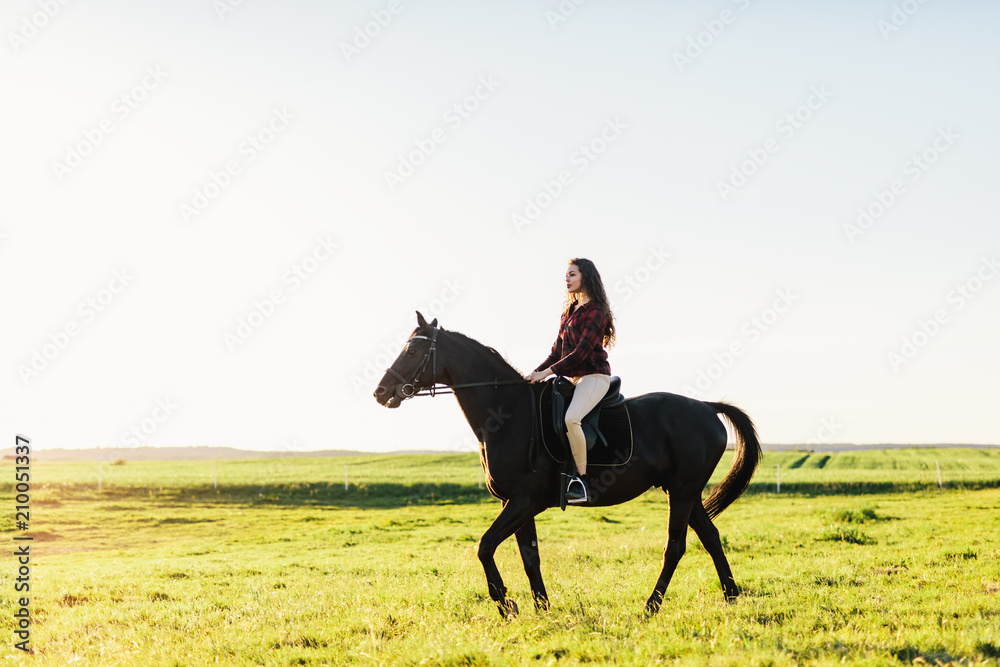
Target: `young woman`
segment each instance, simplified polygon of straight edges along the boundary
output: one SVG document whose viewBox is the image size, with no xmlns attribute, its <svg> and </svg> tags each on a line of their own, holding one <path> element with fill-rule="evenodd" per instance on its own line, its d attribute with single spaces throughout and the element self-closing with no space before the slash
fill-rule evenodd
<svg viewBox="0 0 1000 667">
<path fill-rule="evenodd" d="M 593 262 L 582 257 L 570 260 L 566 275 L 567 299 L 560 321 L 559 333 L 548 357 L 531 373 L 524 376 L 531 383 L 538 382 L 553 374 L 565 376 L 577 386 L 565 416 L 568 437 L 578 474 L 569 480 L 565 494 L 568 503 L 586 503 L 589 499 L 589 486 L 586 474 L 587 454 L 585 437 L 581 425 L 582 418 L 605 396 L 610 384 L 611 371 L 604 348 L 614 344 L 615 334 L 613 318 L 601 278 Z"/>
</svg>

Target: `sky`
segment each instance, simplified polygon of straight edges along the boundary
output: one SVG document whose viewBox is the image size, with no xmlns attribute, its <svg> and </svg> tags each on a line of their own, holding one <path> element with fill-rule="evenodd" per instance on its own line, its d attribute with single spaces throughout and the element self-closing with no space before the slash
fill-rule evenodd
<svg viewBox="0 0 1000 667">
<path fill-rule="evenodd" d="M 9 1 L 0 8 L 2 192 L 0 211 L 0 307 L 5 313 L 0 380 L 3 432 L 29 437 L 35 448 L 213 445 L 265 450 L 475 450 L 476 440 L 452 396 L 413 399 L 394 411 L 376 405 L 371 392 L 416 322 L 415 310 L 497 349 L 521 372 L 544 360 L 557 333 L 568 259 L 593 259 L 611 299 L 619 337 L 608 358 L 626 397 L 660 390 L 737 404 L 753 418 L 764 444 L 1000 443 L 995 417 L 1000 399 L 1000 236 L 997 177 L 1000 57 L 995 37 L 1000 5 L 983 1 L 807 3 L 777 0 L 558 2 L 180 0 L 172 3 Z"/>
</svg>

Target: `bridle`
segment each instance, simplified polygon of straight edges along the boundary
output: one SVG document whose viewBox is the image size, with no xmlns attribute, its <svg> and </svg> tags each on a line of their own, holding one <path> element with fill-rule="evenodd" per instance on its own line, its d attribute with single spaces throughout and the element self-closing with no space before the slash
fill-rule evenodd
<svg viewBox="0 0 1000 667">
<path fill-rule="evenodd" d="M 436 342 L 439 329 L 435 327 L 430 338 L 422 335 L 412 335 L 403 346 L 409 345 L 412 340 L 419 339 L 430 340 L 430 345 L 415 373 L 413 380 L 408 381 L 398 372 L 390 366 L 386 371 L 402 383 L 395 392 L 404 399 L 419 395 L 429 395 L 434 396 L 436 392 Z M 432 368 L 432 381 L 429 394 L 423 394 L 424 389 L 416 389 L 420 377 L 425 371 L 429 362 Z"/>
<path fill-rule="evenodd" d="M 433 327 L 430 337 L 417 334 L 413 335 L 407 340 L 406 345 L 416 339 L 429 340 L 430 344 L 416 371 L 412 380 L 408 381 L 401 374 L 391 367 L 387 368 L 387 372 L 403 383 L 397 387 L 396 392 L 403 400 L 416 396 L 434 396 L 439 393 L 446 394 L 454 394 L 456 389 L 471 387 L 488 386 L 497 387 L 505 385 L 525 385 L 530 387 L 530 383 L 523 378 L 516 380 L 502 380 L 495 379 L 491 381 L 444 385 L 444 389 L 438 388 L 436 365 L 436 347 L 439 328 Z M 531 428 L 528 449 L 528 462 L 534 472 L 534 463 L 538 447 L 537 443 L 538 437 L 537 426 L 538 418 L 533 391 L 529 391 L 532 395 L 531 406 Z M 419 379 L 426 370 L 429 363 L 431 368 L 431 382 L 427 387 L 418 388 Z"/>
<path fill-rule="evenodd" d="M 430 337 L 416 334 L 407 339 L 406 345 L 417 339 L 429 340 L 430 344 L 417 369 L 412 380 L 408 380 L 392 367 L 387 368 L 387 372 L 403 383 L 397 387 L 396 392 L 403 400 L 416 396 L 435 396 L 439 393 L 444 394 L 454 394 L 453 389 L 480 386 L 489 386 L 496 387 L 506 385 L 513 385 L 528 384 L 527 380 L 502 380 L 445 385 L 443 389 L 438 386 L 436 367 L 436 345 L 439 328 L 434 327 Z M 431 368 L 431 383 L 425 387 L 417 387 L 420 378 L 426 370 L 429 363 Z"/>
</svg>

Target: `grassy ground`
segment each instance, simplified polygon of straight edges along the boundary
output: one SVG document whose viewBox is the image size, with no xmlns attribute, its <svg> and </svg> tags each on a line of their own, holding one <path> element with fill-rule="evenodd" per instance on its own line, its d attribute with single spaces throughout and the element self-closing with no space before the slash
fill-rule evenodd
<svg viewBox="0 0 1000 667">
<path fill-rule="evenodd" d="M 347 462 L 360 486 L 343 491 L 343 459 L 236 462 L 216 465 L 219 489 L 212 488 L 211 464 L 148 463 L 116 466 L 97 492 L 92 464 L 50 464 L 36 470 L 32 512 L 33 656 L 20 656 L 8 631 L 2 653 L 8 661 L 39 665 L 362 664 L 488 665 L 597 663 L 635 665 L 658 663 L 776 665 L 841 663 L 900 664 L 960 661 L 997 664 L 1000 653 L 1000 496 L 997 451 L 906 450 L 834 455 L 820 466 L 804 453 L 768 453 L 761 476 L 781 458 L 783 494 L 769 493 L 766 479 L 717 519 L 734 572 L 746 594 L 733 605 L 724 604 L 711 560 L 692 535 L 659 615 L 649 618 L 641 610 L 658 573 L 669 505 L 659 490 L 621 507 L 547 512 L 538 521 L 543 570 L 552 603 L 550 612 L 535 612 L 513 539 L 501 547 L 497 561 L 522 614 L 503 622 L 488 598 L 474 546 L 500 507 L 478 488 L 475 456 L 359 457 Z M 938 491 L 934 459 L 953 487 Z M 850 495 L 844 491 L 866 485 L 891 492 Z M 11 586 L 0 613 L 12 619 Z M 14 557 L 0 567 L 15 571 Z"/>
</svg>

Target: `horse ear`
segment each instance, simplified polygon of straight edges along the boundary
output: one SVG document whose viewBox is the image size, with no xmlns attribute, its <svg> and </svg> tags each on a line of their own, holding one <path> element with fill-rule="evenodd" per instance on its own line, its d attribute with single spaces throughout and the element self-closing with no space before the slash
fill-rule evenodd
<svg viewBox="0 0 1000 667">
<path fill-rule="evenodd" d="M 428 324 L 425 319 L 419 311 L 416 311 L 417 319 L 419 328 L 423 330 L 423 329 L 434 328 L 438 326 L 437 318 L 434 318 L 433 321 Z"/>
</svg>

